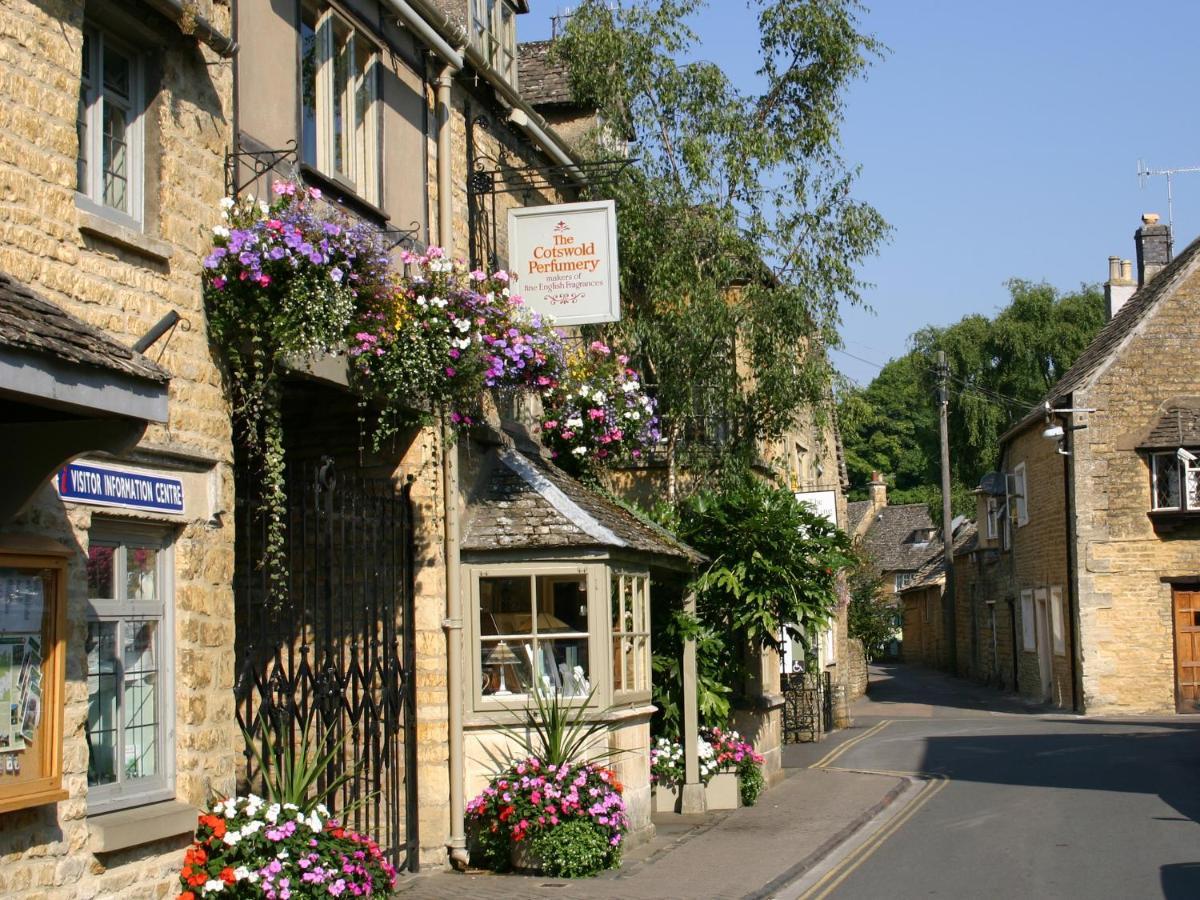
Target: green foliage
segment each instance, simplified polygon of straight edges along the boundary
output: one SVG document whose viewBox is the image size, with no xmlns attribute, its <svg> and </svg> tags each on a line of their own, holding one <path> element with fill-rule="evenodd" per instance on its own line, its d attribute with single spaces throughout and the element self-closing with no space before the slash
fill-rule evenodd
<svg viewBox="0 0 1200 900">
<path fill-rule="evenodd" d="M 286 723 L 275 729 L 265 714 L 259 718 L 261 737 L 256 737 L 243 727 L 243 736 L 248 749 L 259 767 L 266 800 L 281 804 L 293 804 L 307 814 L 332 796 L 353 778 L 353 771 L 343 773 L 319 787 L 318 783 L 332 762 L 342 755 L 347 734 L 335 740 L 314 743 L 309 731 L 315 715 L 299 724 L 299 746 L 293 746 Z"/>
<path fill-rule="evenodd" d="M 585 753 L 594 736 L 608 732 L 608 724 L 601 721 L 587 721 L 588 709 L 595 691 L 595 687 L 585 698 L 566 698 L 558 692 L 542 690 L 534 679 L 530 685 L 530 700 L 524 711 L 524 723 L 519 727 L 504 726 L 498 730 L 519 746 L 522 756 L 538 758 L 543 764 L 558 766 L 570 763 L 586 762 L 613 755 L 611 751 L 589 756 Z M 511 760 L 494 758 L 498 771 L 507 767 Z"/>
<path fill-rule="evenodd" d="M 853 176 L 835 151 L 845 89 L 882 50 L 878 42 L 857 30 L 857 4 L 850 0 L 754 0 L 759 32 L 759 93 L 740 89 L 714 64 L 696 59 L 696 37 L 687 20 L 707 5 L 703 0 L 663 0 L 615 7 L 604 0 L 583 0 L 554 51 L 569 67 L 574 95 L 598 109 L 603 126 L 590 148 L 598 156 L 610 156 L 614 136 L 638 140 L 638 163 L 611 189 L 619 208 L 623 321 L 595 331 L 627 349 L 656 393 L 671 467 L 686 465 L 700 474 L 744 466 L 756 439 L 779 436 L 803 407 L 825 401 L 831 372 L 822 349 L 836 338 L 839 304 L 860 302 L 855 265 L 877 248 L 887 229 L 876 210 L 852 198 Z"/>
<path fill-rule="evenodd" d="M 867 388 L 847 391 L 840 397 L 838 413 L 851 483 L 857 487 L 851 497 L 864 497 L 871 471 L 881 471 L 890 478 L 889 503 L 930 502 L 931 512 L 940 523 L 940 473 L 934 363 L 938 349 L 945 352 L 951 373 L 950 430 L 953 512 L 974 515 L 975 502 L 970 493 L 982 475 L 997 465 L 1000 434 L 1021 418 L 1061 377 L 1104 324 L 1104 303 L 1098 288 L 1087 286 L 1063 295 L 1050 286 L 1013 279 L 1008 285 L 1012 301 L 993 320 L 975 313 L 948 327 L 928 326 L 911 336 L 912 351 L 888 363 Z"/>
<path fill-rule="evenodd" d="M 657 603 L 652 607 L 653 659 L 653 700 L 659 711 L 653 722 L 655 735 L 677 735 L 683 733 L 682 685 L 682 656 L 684 640 L 693 636 L 697 642 L 697 699 L 699 727 L 723 726 L 730 719 L 732 689 L 729 683 L 729 674 L 724 665 L 729 645 L 715 631 L 680 609 L 672 609 Z"/>
<path fill-rule="evenodd" d="M 698 616 L 701 622 L 738 643 L 780 650 L 785 629 L 792 640 L 807 644 L 810 635 L 835 616 L 838 600 L 836 588 L 837 573 L 854 560 L 847 535 L 794 497 L 790 491 L 773 487 L 761 480 L 748 476 L 729 482 L 722 492 L 703 491 L 686 500 L 680 510 L 680 537 L 715 561 L 696 582 Z"/>
<path fill-rule="evenodd" d="M 849 635 L 862 641 L 868 660 L 873 660 L 882 654 L 886 646 L 894 637 L 897 631 L 896 619 L 899 608 L 888 603 L 884 594 L 882 578 L 875 573 L 863 559 L 850 574 L 849 585 L 851 597 L 848 613 L 848 627 Z"/>
<path fill-rule="evenodd" d="M 538 834 L 532 841 L 531 849 L 534 857 L 539 860 L 541 872 L 548 877 L 561 878 L 574 878 L 589 877 L 607 868 L 616 868 L 620 859 L 612 860 L 613 850 L 609 845 L 607 833 L 591 822 L 583 820 L 572 820 Z M 619 854 L 619 848 L 614 851 Z"/>
<path fill-rule="evenodd" d="M 739 767 L 741 803 L 745 806 L 754 806 L 765 786 L 765 779 L 760 765 L 755 764 Z"/>
</svg>

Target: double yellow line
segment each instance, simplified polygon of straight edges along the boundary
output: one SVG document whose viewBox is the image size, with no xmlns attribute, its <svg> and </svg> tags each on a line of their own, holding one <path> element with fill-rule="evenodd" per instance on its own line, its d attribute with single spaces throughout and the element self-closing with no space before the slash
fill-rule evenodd
<svg viewBox="0 0 1200 900">
<path fill-rule="evenodd" d="M 860 845 L 856 847 L 799 896 L 795 900 L 824 900 L 867 860 L 893 834 L 902 827 L 925 805 L 949 784 L 949 779 L 940 775 L 924 775 L 918 773 L 857 769 L 851 771 L 914 779 L 925 779 L 925 783 L 917 794 L 902 811 Z M 810 767 L 824 769 L 830 767 L 832 763 L 855 746 L 882 731 L 893 720 L 884 720 L 855 738 L 840 745 Z"/>
<path fill-rule="evenodd" d="M 903 811 L 861 845 L 857 847 L 795 900 L 824 900 L 864 863 L 894 833 L 906 824 L 914 815 L 949 783 L 943 776 L 933 776 Z"/>
</svg>

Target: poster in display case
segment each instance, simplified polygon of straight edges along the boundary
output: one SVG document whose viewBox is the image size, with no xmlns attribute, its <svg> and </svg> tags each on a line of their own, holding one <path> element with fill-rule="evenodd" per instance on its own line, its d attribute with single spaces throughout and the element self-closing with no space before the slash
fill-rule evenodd
<svg viewBox="0 0 1200 900">
<path fill-rule="evenodd" d="M 62 784 L 62 748 L 65 663 L 65 630 L 67 549 L 47 539 L 0 537 L 0 813 L 66 799 Z"/>
</svg>

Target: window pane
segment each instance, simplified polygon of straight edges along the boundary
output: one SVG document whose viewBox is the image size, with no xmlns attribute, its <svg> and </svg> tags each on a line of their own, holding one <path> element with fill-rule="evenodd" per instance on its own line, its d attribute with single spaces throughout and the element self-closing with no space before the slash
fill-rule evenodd
<svg viewBox="0 0 1200 900">
<path fill-rule="evenodd" d="M 616 633 L 621 631 L 622 619 L 621 609 L 622 587 L 624 576 L 614 575 L 612 579 L 611 590 L 611 615 L 612 631 Z"/>
<path fill-rule="evenodd" d="M 128 158 L 126 112 L 106 99 L 102 100 L 103 156 L 102 160 L 104 184 L 104 205 L 127 212 Z"/>
<path fill-rule="evenodd" d="M 110 546 L 90 545 L 88 553 L 87 571 L 88 585 L 88 597 L 96 599 L 114 599 L 114 568 L 115 548 Z"/>
<path fill-rule="evenodd" d="M 301 160 L 312 165 L 317 165 L 317 122 L 316 79 L 319 60 L 316 27 L 317 16 L 314 10 L 306 5 L 303 11 L 300 31 L 301 39 L 301 99 L 302 115 Z"/>
<path fill-rule="evenodd" d="M 635 686 L 637 690 L 646 690 L 649 684 L 648 670 L 649 666 L 648 639 L 644 637 L 635 638 L 635 648 L 634 655 L 636 659 L 637 668 Z"/>
<path fill-rule="evenodd" d="M 84 31 L 81 54 L 81 80 L 77 112 L 77 130 L 78 144 L 77 169 L 77 190 L 84 193 L 88 192 L 88 141 L 87 118 L 88 107 L 91 101 L 91 47 L 89 34 Z"/>
<path fill-rule="evenodd" d="M 126 574 L 127 590 L 126 599 L 139 601 L 156 599 L 159 595 L 157 588 L 157 568 L 158 550 L 150 547 L 128 546 L 126 550 Z"/>
<path fill-rule="evenodd" d="M 482 677 L 481 689 L 484 696 L 500 697 L 515 693 L 522 694 L 528 691 L 531 678 L 531 664 L 534 658 L 534 647 L 531 639 L 484 640 L 481 647 Z"/>
<path fill-rule="evenodd" d="M 352 113 L 347 104 L 351 89 L 351 75 L 353 39 L 351 33 L 343 22 L 335 20 L 334 29 L 333 107 L 332 116 L 333 150 L 334 154 L 333 163 L 335 173 L 348 177 L 352 175 L 349 169 L 350 150 L 348 144 L 351 138 L 352 128 L 349 118 Z"/>
<path fill-rule="evenodd" d="M 376 72 L 370 46 L 366 41 L 356 41 L 355 134 L 354 140 L 356 157 L 355 164 L 357 185 L 361 195 L 374 203 L 377 194 L 376 185 L 375 160 L 377 159 L 374 120 L 376 109 L 374 102 Z"/>
<path fill-rule="evenodd" d="M 623 598 L 622 609 L 622 624 L 621 631 L 628 633 L 638 630 L 636 625 L 635 614 L 635 587 L 636 577 L 629 576 L 622 579 L 622 594 Z"/>
<path fill-rule="evenodd" d="M 623 690 L 625 686 L 624 671 L 624 638 L 619 635 L 612 636 L 613 659 L 612 663 L 613 679 L 613 691 L 619 691 Z"/>
<path fill-rule="evenodd" d="M 625 675 L 624 680 L 625 689 L 630 690 L 637 689 L 636 666 L 635 639 L 626 637 L 623 640 L 622 650 L 623 649 Z"/>
<path fill-rule="evenodd" d="M 126 621 L 123 628 L 124 692 L 125 743 L 123 762 L 125 779 L 149 777 L 158 773 L 157 751 L 158 709 L 156 646 L 156 621 Z"/>
<path fill-rule="evenodd" d="M 117 622 L 89 622 L 86 642 L 88 695 L 88 717 L 86 735 L 89 752 L 88 785 L 108 784 L 117 781 L 118 696 L 117 679 L 119 675 L 116 651 Z"/>
<path fill-rule="evenodd" d="M 131 59 L 123 54 L 113 49 L 109 46 L 105 46 L 103 53 L 103 84 L 106 91 L 110 91 L 125 99 L 130 98 L 130 83 L 132 67 Z"/>
<path fill-rule="evenodd" d="M 1156 471 L 1155 488 L 1155 508 L 1178 508 L 1180 504 L 1179 466 L 1175 454 L 1156 454 L 1154 458 Z"/>
<path fill-rule="evenodd" d="M 584 638 L 539 640 L 537 656 L 539 685 L 546 693 L 553 693 L 568 697 L 585 697 L 591 692 L 588 658 L 588 640 Z"/>
<path fill-rule="evenodd" d="M 502 577 L 486 577 L 480 579 L 480 635 L 531 635 L 533 630 L 531 578 L 527 577 L 506 578 Z"/>
<path fill-rule="evenodd" d="M 1189 509 L 1200 509 L 1200 469 L 1189 468 L 1186 475 L 1187 491 L 1187 504 Z"/>
<path fill-rule="evenodd" d="M 588 629 L 586 576 L 581 575 L 565 576 L 541 576 L 538 581 L 538 635 L 569 632 L 586 633 Z"/>
</svg>

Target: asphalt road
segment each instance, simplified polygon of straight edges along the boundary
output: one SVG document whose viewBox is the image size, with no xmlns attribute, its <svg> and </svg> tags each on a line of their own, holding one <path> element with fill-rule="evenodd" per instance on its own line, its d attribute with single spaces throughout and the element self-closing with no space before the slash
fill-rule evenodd
<svg viewBox="0 0 1200 900">
<path fill-rule="evenodd" d="M 856 726 L 871 726 L 829 759 L 828 767 L 853 770 L 918 773 L 928 779 L 915 785 L 902 808 L 808 880 L 785 895 L 807 900 L 865 898 L 1193 898 L 1200 897 L 1200 719 L 1190 718 L 1100 720 L 1034 710 L 1013 699 L 939 675 L 897 666 L 873 671 L 871 699 L 855 706 Z"/>
</svg>

